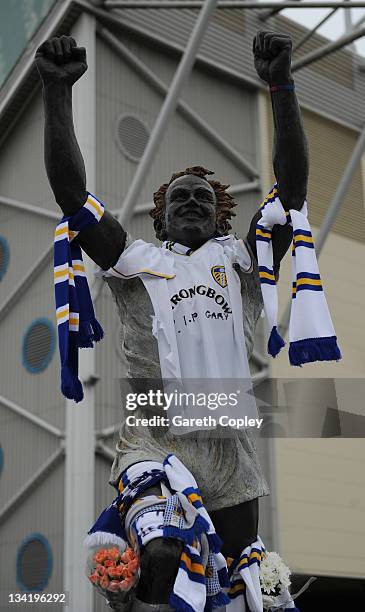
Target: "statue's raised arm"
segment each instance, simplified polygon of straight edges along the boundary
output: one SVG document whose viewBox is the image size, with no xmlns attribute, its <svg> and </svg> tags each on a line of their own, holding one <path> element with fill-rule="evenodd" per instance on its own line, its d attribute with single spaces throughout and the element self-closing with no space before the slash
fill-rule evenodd
<svg viewBox="0 0 365 612">
<path fill-rule="evenodd" d="M 308 148 L 301 115 L 291 71 L 292 41 L 288 35 L 267 31 L 259 31 L 253 41 L 253 51 L 255 68 L 259 77 L 269 85 L 272 106 L 274 129 L 273 154 L 273 168 L 277 183 L 280 200 L 285 210 L 295 209 L 300 211 L 307 194 L 307 188 L 309 167 Z M 291 241 L 291 227 L 274 226 L 272 238 L 274 254 L 274 268 L 278 269 L 281 260 L 288 248 Z M 252 221 L 248 237 L 251 246 L 255 253 L 255 227 L 262 213 L 257 213 Z"/>
<path fill-rule="evenodd" d="M 67 35 L 46 40 L 37 50 L 35 60 L 42 82 L 45 113 L 45 165 L 49 181 L 57 203 L 65 215 L 70 216 L 79 210 L 87 200 L 87 188 L 84 161 L 74 131 L 72 108 L 72 87 L 87 70 L 86 48 L 78 47 L 75 40 Z M 88 227 L 81 232 L 79 239 L 80 244 L 87 254 L 103 269 L 108 269 L 117 261 L 124 247 L 126 234 L 116 219 L 106 210 L 99 223 Z"/>
<path fill-rule="evenodd" d="M 292 41 L 289 35 L 259 31 L 254 39 L 253 44 L 254 61 L 256 70 L 260 78 L 266 82 L 270 88 L 274 127 L 273 160 L 273 167 L 278 186 L 281 201 L 285 209 L 301 209 L 307 194 L 308 168 L 308 149 L 300 109 L 295 92 L 294 83 L 291 72 Z"/>
</svg>

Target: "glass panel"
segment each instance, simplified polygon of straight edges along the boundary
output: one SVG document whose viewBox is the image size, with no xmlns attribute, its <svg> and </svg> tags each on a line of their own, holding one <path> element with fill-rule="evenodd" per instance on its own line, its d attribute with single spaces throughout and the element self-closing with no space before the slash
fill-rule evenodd
<svg viewBox="0 0 365 612">
<path fill-rule="evenodd" d="M 12 69 L 32 36 L 56 0 L 1 0 L 0 5 L 0 87 Z"/>
</svg>

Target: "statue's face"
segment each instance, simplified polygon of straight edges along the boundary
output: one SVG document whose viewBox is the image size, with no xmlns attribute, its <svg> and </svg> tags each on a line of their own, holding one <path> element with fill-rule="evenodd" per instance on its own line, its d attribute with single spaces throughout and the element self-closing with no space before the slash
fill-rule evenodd
<svg viewBox="0 0 365 612">
<path fill-rule="evenodd" d="M 197 248 L 211 237 L 213 236 L 216 230 L 216 196 L 214 190 L 205 179 L 192 175 L 185 175 L 178 178 L 170 184 L 165 195 L 165 219 L 167 235 L 167 239 L 173 241 L 178 242 L 192 248 Z"/>
</svg>

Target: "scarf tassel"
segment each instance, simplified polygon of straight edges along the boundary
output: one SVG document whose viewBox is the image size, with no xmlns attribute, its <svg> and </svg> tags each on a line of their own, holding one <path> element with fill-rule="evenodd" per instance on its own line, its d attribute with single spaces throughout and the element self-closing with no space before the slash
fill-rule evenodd
<svg viewBox="0 0 365 612">
<path fill-rule="evenodd" d="M 268 342 L 268 352 L 271 356 L 275 358 L 279 353 L 281 349 L 285 346 L 285 343 L 283 339 L 280 335 L 277 330 L 277 326 L 273 326 L 270 335 Z"/>
<path fill-rule="evenodd" d="M 231 603 L 231 601 L 228 596 L 224 593 L 220 592 L 212 596 L 207 596 L 206 603 L 204 610 L 204 612 L 211 612 L 212 610 L 226 606 Z"/>
<path fill-rule="evenodd" d="M 67 399 L 72 400 L 78 403 L 84 398 L 82 385 L 80 381 L 77 376 L 72 372 L 68 366 L 63 366 L 61 370 L 61 390 L 63 394 Z"/>
<path fill-rule="evenodd" d="M 173 592 L 172 592 L 169 598 L 169 603 L 171 607 L 175 610 L 179 612 L 196 612 L 196 610 L 180 597 Z"/>
<path fill-rule="evenodd" d="M 127 542 L 123 539 L 113 534 L 106 532 L 99 531 L 90 534 L 85 538 L 84 543 L 84 547 L 88 549 L 96 547 L 118 546 L 123 553 L 128 546 Z"/>
<path fill-rule="evenodd" d="M 317 361 L 337 361 L 341 359 L 341 353 L 337 344 L 337 340 L 336 336 L 327 337 L 311 338 L 290 343 L 289 350 L 289 356 L 290 364 L 296 366 L 300 366 L 305 363 L 309 363 Z"/>
<path fill-rule="evenodd" d="M 98 342 L 103 338 L 104 334 L 103 330 L 99 322 L 94 318 L 93 320 L 81 322 L 80 325 L 78 339 L 78 346 L 81 348 L 93 348 L 93 342 Z"/>
</svg>

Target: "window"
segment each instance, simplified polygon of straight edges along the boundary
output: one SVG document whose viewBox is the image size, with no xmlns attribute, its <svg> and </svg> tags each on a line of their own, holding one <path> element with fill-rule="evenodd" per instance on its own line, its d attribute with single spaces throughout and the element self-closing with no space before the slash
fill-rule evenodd
<svg viewBox="0 0 365 612">
<path fill-rule="evenodd" d="M 38 533 L 34 533 L 25 538 L 18 549 L 17 558 L 17 565 L 16 569 L 17 575 L 17 582 L 22 591 L 34 591 L 36 592 L 43 591 L 47 585 L 52 572 L 52 551 L 48 540 L 42 535 Z"/>
<path fill-rule="evenodd" d="M 0 236 L 0 281 L 1 281 L 5 274 L 6 274 L 9 262 L 9 246 L 7 240 L 2 236 Z"/>
<path fill-rule="evenodd" d="M 46 369 L 52 359 L 55 347 L 55 333 L 53 324 L 48 319 L 42 318 L 33 321 L 25 333 L 23 338 L 22 355 L 24 367 L 31 373 L 39 373 Z"/>
</svg>

